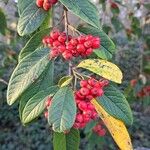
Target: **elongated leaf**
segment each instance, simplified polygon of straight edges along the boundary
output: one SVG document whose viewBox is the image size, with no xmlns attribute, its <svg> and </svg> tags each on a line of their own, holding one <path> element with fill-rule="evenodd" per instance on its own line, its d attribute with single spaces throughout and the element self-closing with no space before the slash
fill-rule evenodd
<svg viewBox="0 0 150 150">
<path fill-rule="evenodd" d="M 108 36 L 102 29 L 98 29 L 91 26 L 85 26 L 87 27 L 79 26 L 78 29 L 79 31 L 84 33 L 85 34 L 91 34 L 95 36 L 99 36 L 101 40 L 101 48 L 94 51 L 97 56 L 101 58 L 106 59 L 108 60 L 112 58 L 112 54 L 116 51 L 115 46 L 113 42 Z"/>
<path fill-rule="evenodd" d="M 39 92 L 30 99 L 29 100 L 25 106 L 22 114 L 22 122 L 25 124 L 31 122 L 32 120 L 36 118 L 44 111 L 45 107 L 45 103 L 46 99 L 50 96 L 50 97 L 54 95 L 57 92 L 58 88 L 57 86 L 53 86 L 46 89 L 43 89 L 43 90 Z"/>
<path fill-rule="evenodd" d="M 103 96 L 99 98 L 98 97 L 98 102 L 108 113 L 117 118 L 121 120 L 128 125 L 131 125 L 133 122 L 133 118 L 131 110 L 129 105 L 125 97 L 124 96 L 118 89 L 111 85 L 107 86 L 109 87 L 106 87 L 104 91 L 105 91 Z"/>
<path fill-rule="evenodd" d="M 65 76 L 61 78 L 58 84 L 60 87 L 66 86 L 70 84 L 73 78 L 72 76 Z"/>
<path fill-rule="evenodd" d="M 114 64 L 105 60 L 97 59 L 86 59 L 88 60 L 84 60 L 76 67 L 81 68 L 83 68 L 91 71 L 109 80 L 113 81 L 117 83 L 121 83 L 122 81 L 122 73 L 120 69 Z"/>
<path fill-rule="evenodd" d="M 3 12 L 1 8 L 0 9 L 0 34 L 1 32 L 4 36 L 6 31 L 7 25 L 6 18 L 4 13 Z"/>
<path fill-rule="evenodd" d="M 23 60 L 22 59 L 36 50 L 36 48 L 40 46 L 42 42 L 43 37 L 49 34 L 50 30 L 50 28 L 46 29 L 45 29 L 38 32 L 31 37 L 30 40 L 29 40 L 21 51 L 19 55 L 19 61 Z"/>
<path fill-rule="evenodd" d="M 63 132 L 70 129 L 73 125 L 75 120 L 76 112 L 76 106 L 73 94 L 73 91 L 68 87 L 62 87 L 54 96 L 52 100 L 51 107 L 49 109 L 49 116 L 48 121 L 50 125 L 52 125 L 53 130 L 56 132 Z"/>
<path fill-rule="evenodd" d="M 30 4 L 34 2 L 33 0 L 18 0 L 18 3 L 17 3 L 19 15 L 21 15 L 21 14 Z"/>
<path fill-rule="evenodd" d="M 29 34 L 30 34 L 39 28 L 41 24 L 42 24 L 45 19 L 47 15 L 46 10 L 45 12 L 42 8 L 38 8 L 35 3 L 35 1 L 33 2 L 22 12 L 18 22 L 18 26 L 17 27 L 19 35 L 22 36 Z"/>
<path fill-rule="evenodd" d="M 66 135 L 66 145 L 67 149 L 65 150 L 79 150 L 80 137 L 79 130 L 72 128 L 69 133 L 69 134 Z"/>
<path fill-rule="evenodd" d="M 30 55 L 21 61 L 17 66 L 13 73 L 9 82 L 7 93 L 7 103 L 10 105 L 14 103 L 21 95 L 31 85 L 36 81 L 45 69 L 49 65 L 50 61 L 48 58 L 49 52 L 49 48 L 45 48 L 41 47 L 34 52 Z"/>
<path fill-rule="evenodd" d="M 19 99 L 20 100 L 19 107 L 19 113 L 21 121 L 22 121 L 22 114 L 25 106 L 29 100 L 30 99 L 39 92 L 43 90 L 43 89 L 47 89 L 47 88 L 52 86 L 53 84 L 53 80 L 54 68 L 54 64 L 52 61 L 43 72 L 38 79 L 39 80 L 37 80 L 23 93 Z"/>
<path fill-rule="evenodd" d="M 68 134 L 60 133 L 55 132 L 54 135 L 53 142 L 54 150 L 61 150 L 59 149 L 64 150 L 79 150 L 79 142 L 80 138 L 79 131 L 75 129 L 72 128 Z"/>
<path fill-rule="evenodd" d="M 94 99 L 91 101 L 94 106 L 95 106 L 96 110 L 103 121 L 111 134 L 114 140 L 117 144 L 119 146 L 120 150 L 133 150 L 133 149 L 130 137 L 126 128 L 123 122 L 113 117 L 104 110 L 102 106 L 98 104 L 98 102 Z"/>
<path fill-rule="evenodd" d="M 61 3 L 74 14 L 76 15 L 89 24 L 97 28 L 99 28 L 100 27 L 99 22 L 98 12 L 95 6 L 88 0 L 60 0 Z"/>
</svg>

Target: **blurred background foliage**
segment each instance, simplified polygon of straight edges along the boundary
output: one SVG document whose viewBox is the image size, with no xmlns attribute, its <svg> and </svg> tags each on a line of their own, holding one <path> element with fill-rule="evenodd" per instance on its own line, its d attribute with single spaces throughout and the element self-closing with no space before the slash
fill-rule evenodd
<svg viewBox="0 0 150 150">
<path fill-rule="evenodd" d="M 124 74 L 124 81 L 120 88 L 125 95 L 132 108 L 134 116 L 134 122 L 133 126 L 129 128 L 133 142 L 134 148 L 143 147 L 150 148 L 150 76 L 150 3 L 146 0 L 106 0 L 91 0 L 98 7 L 101 25 L 104 31 L 109 35 L 116 45 L 117 52 L 112 60 L 121 68 Z M 18 17 L 16 1 L 10 0 L 0 0 L 0 150 L 32 150 L 37 149 L 39 150 L 52 149 L 51 140 L 51 132 L 44 117 L 39 118 L 37 122 L 33 123 L 32 125 L 24 126 L 20 123 L 18 109 L 18 105 L 9 107 L 6 103 L 6 97 L 7 83 L 12 72 L 17 63 L 18 53 L 30 37 L 28 36 L 21 38 L 18 35 L 16 29 Z M 114 145 L 113 141 L 108 132 L 105 137 L 98 137 L 97 135 L 90 131 L 92 129 L 94 122 L 87 126 L 85 130 L 81 132 L 81 150 L 87 149 L 88 150 L 113 150 L 117 149 Z M 54 10 L 55 11 L 60 13 L 55 13 L 54 18 L 57 22 L 61 15 L 60 5 L 58 4 Z M 56 71 L 58 75 L 57 78 L 63 74 L 63 68 L 58 68 Z M 56 63 L 61 64 L 61 61 Z"/>
</svg>

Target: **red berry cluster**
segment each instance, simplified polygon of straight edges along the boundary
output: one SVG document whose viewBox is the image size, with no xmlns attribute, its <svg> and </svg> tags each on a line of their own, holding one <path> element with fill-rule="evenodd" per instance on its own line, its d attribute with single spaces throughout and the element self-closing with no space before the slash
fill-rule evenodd
<svg viewBox="0 0 150 150">
<path fill-rule="evenodd" d="M 50 97 L 46 100 L 45 104 L 45 108 L 48 110 L 48 109 L 51 105 L 51 102 L 52 98 Z M 47 117 L 48 119 L 48 111 L 45 111 L 44 115 L 46 119 Z"/>
<path fill-rule="evenodd" d="M 104 124 L 100 122 L 93 128 L 93 133 L 94 131 L 97 135 L 102 136 L 104 136 L 106 133 L 105 127 L 104 129 L 102 125 Z"/>
<path fill-rule="evenodd" d="M 83 57 L 91 55 L 94 49 L 100 48 L 100 39 L 99 37 L 95 37 L 91 35 L 82 36 L 84 35 L 82 35 L 78 37 L 74 38 L 71 36 L 70 35 L 67 37 L 66 33 L 63 32 L 61 33 L 57 31 L 52 31 L 50 34 L 50 36 L 44 37 L 43 42 L 44 45 L 47 45 L 52 48 L 50 53 L 50 57 L 53 58 L 57 57 L 61 55 L 65 60 L 69 60 L 73 58 L 74 57 L 82 56 Z"/>
<path fill-rule="evenodd" d="M 150 86 L 146 86 L 144 87 L 143 87 L 141 91 L 137 93 L 137 97 L 142 98 L 148 96 L 150 96 Z"/>
<path fill-rule="evenodd" d="M 93 78 L 91 78 L 87 80 L 82 80 L 80 83 L 81 89 L 75 92 L 75 99 L 77 104 L 78 110 L 78 114 L 77 112 L 76 119 L 74 124 L 74 128 L 84 128 L 88 122 L 89 123 L 91 120 L 96 119 L 97 119 L 98 116 L 96 111 L 94 107 L 90 102 L 92 99 L 103 95 L 104 94 L 103 87 L 109 84 L 107 80 L 98 81 Z"/>
<path fill-rule="evenodd" d="M 112 2 L 111 4 L 111 8 L 116 9 L 118 9 L 118 5 L 116 3 Z"/>
<path fill-rule="evenodd" d="M 58 0 L 36 0 L 36 5 L 41 8 L 42 8 L 47 11 L 50 9 L 51 9 L 52 6 L 58 2 Z"/>
</svg>

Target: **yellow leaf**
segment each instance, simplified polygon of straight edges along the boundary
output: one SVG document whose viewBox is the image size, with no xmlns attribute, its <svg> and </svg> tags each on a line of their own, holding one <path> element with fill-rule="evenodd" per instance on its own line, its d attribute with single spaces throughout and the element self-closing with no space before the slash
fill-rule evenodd
<svg viewBox="0 0 150 150">
<path fill-rule="evenodd" d="M 65 76 L 61 78 L 58 83 L 59 86 L 62 87 L 66 86 L 72 82 L 73 77 L 71 76 Z"/>
<path fill-rule="evenodd" d="M 106 112 L 99 104 L 94 98 L 91 102 L 95 107 L 95 108 L 103 121 L 111 134 L 114 140 L 117 144 L 119 146 L 120 150 L 133 150 L 133 149 L 130 137 L 126 128 L 123 122 L 113 117 Z"/>
<path fill-rule="evenodd" d="M 105 60 L 97 59 L 88 59 L 83 61 L 76 67 L 81 68 L 83 68 L 91 71 L 109 80 L 113 81 L 117 83 L 121 83 L 122 81 L 123 76 L 121 70 L 114 64 Z"/>
</svg>

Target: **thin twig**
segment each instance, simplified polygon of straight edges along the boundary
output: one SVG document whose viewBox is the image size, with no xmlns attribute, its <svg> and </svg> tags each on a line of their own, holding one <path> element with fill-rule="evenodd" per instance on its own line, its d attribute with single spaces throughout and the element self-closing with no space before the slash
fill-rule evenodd
<svg viewBox="0 0 150 150">
<path fill-rule="evenodd" d="M 0 83 L 1 82 L 5 84 L 8 85 L 8 84 L 4 79 L 0 79 Z"/>
<path fill-rule="evenodd" d="M 80 35 L 82 34 L 74 27 L 72 25 L 68 24 L 68 26 L 74 33 L 74 31 Z"/>
</svg>

